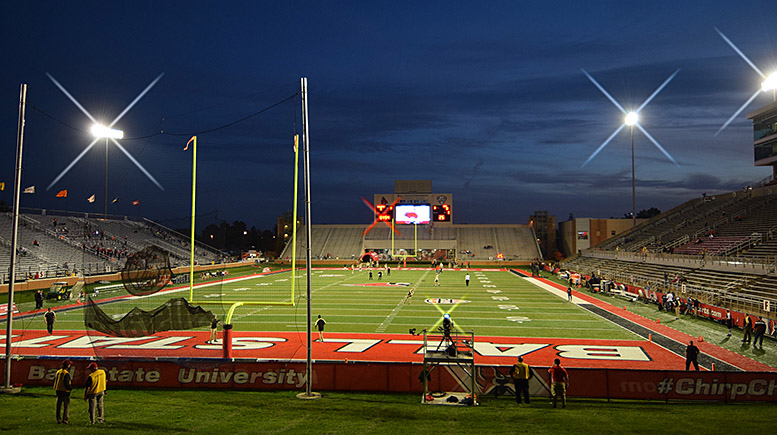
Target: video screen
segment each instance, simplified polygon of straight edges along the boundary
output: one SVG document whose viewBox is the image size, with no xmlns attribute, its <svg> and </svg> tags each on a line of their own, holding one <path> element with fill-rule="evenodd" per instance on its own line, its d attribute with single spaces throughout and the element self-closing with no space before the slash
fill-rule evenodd
<svg viewBox="0 0 777 435">
<path fill-rule="evenodd" d="M 395 206 L 395 224 L 429 224 L 431 221 L 431 208 L 429 204 L 417 205 L 400 204 Z"/>
</svg>

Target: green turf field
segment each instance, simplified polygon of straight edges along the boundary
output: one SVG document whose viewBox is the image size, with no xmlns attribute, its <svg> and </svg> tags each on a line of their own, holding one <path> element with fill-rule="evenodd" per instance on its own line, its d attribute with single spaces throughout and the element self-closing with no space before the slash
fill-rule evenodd
<svg viewBox="0 0 777 435">
<path fill-rule="evenodd" d="M 533 285 L 528 281 L 503 270 L 470 271 L 470 286 L 465 286 L 465 271 L 446 271 L 441 274 L 439 287 L 434 285 L 435 272 L 431 270 L 393 270 L 379 281 L 376 270 L 371 281 L 367 271 L 354 271 L 339 269 L 313 270 L 312 289 L 312 310 L 314 316 L 320 314 L 327 320 L 327 332 L 386 333 L 407 333 L 409 328 L 435 330 L 444 312 L 450 313 L 459 331 L 474 331 L 479 336 L 509 336 L 640 340 L 637 336 Z M 195 290 L 195 299 L 207 301 L 205 308 L 214 311 L 223 318 L 232 301 L 290 300 L 291 290 L 291 272 L 251 277 L 258 270 L 249 267 L 229 272 L 228 279 L 248 274 L 248 279 L 234 281 L 210 279 L 210 286 Z M 306 329 L 306 276 L 303 269 L 296 274 L 296 306 L 243 306 L 236 309 L 232 322 L 237 331 L 297 331 Z M 135 306 L 150 310 L 172 297 L 189 297 L 187 290 L 126 300 L 100 306 L 109 315 L 118 318 Z M 83 310 L 58 312 L 56 326 L 58 330 L 83 330 Z M 21 320 L 15 328 L 44 329 L 43 318 Z M 125 294 L 121 288 L 99 291 L 98 300 Z M 365 284 L 380 284 L 405 282 L 408 286 L 361 286 Z M 448 303 L 436 304 L 426 303 L 426 299 L 440 299 Z M 32 308 L 33 303 L 20 303 L 22 311 Z M 414 296 L 406 301 L 407 292 L 412 289 Z M 86 292 L 93 292 L 93 285 Z"/>
</svg>

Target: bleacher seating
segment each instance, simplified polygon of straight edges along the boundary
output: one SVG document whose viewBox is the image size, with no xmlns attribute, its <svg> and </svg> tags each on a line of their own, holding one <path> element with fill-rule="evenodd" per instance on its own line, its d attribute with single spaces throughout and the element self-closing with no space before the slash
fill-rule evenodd
<svg viewBox="0 0 777 435">
<path fill-rule="evenodd" d="M 393 242 L 396 250 L 412 248 L 417 241 L 419 248 L 428 252 L 437 249 L 457 249 L 459 261 L 476 260 L 495 260 L 500 252 L 506 260 L 521 260 L 528 261 L 541 257 L 531 228 L 526 225 L 459 225 L 445 226 L 419 225 L 415 227 L 408 225 L 397 226 L 397 233 L 393 233 Z M 366 245 L 371 250 L 388 251 L 391 246 L 392 230 L 386 226 L 379 224 L 363 235 L 368 225 L 312 225 L 311 245 L 311 256 L 315 259 L 357 259 L 365 250 Z M 302 229 L 298 232 L 297 249 L 297 258 L 304 258 L 306 251 L 305 237 Z M 291 245 L 289 241 L 279 257 L 285 259 L 291 258 Z"/>
<path fill-rule="evenodd" d="M 119 271 L 128 255 L 151 245 L 159 246 L 171 253 L 172 266 L 188 265 L 190 258 L 189 239 L 151 221 L 91 217 L 85 214 L 46 214 L 42 211 L 20 214 L 17 242 L 17 256 L 16 271 L 19 278 L 37 275 L 42 278 L 63 276 L 78 273 L 89 275 Z M 11 244 L 12 218 L 11 213 L 0 213 L 0 220 L 0 278 L 0 282 L 7 282 L 10 257 L 9 249 Z M 219 261 L 222 253 L 199 243 L 195 247 L 195 261 L 201 264 Z"/>
<path fill-rule="evenodd" d="M 777 196 L 772 185 L 761 188 L 736 192 L 690 200 L 632 229 L 606 240 L 591 249 L 600 250 L 616 250 L 634 252 L 645 250 L 649 252 L 673 252 L 677 254 L 696 255 L 718 255 L 769 258 L 777 256 Z M 716 236 L 712 239 L 707 238 L 712 232 Z"/>
</svg>

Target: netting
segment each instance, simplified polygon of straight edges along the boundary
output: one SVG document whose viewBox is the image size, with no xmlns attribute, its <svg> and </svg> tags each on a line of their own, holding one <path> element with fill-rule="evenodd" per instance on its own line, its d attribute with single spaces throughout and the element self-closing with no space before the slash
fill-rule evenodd
<svg viewBox="0 0 777 435">
<path fill-rule="evenodd" d="M 152 335 L 158 332 L 177 330 L 188 330 L 211 325 L 212 314 L 200 307 L 191 305 L 183 298 L 173 298 L 158 308 L 148 311 L 135 307 L 118 320 L 114 320 L 112 316 L 107 315 L 89 296 L 84 312 L 85 326 L 89 329 L 95 330 L 111 336 L 124 337 L 140 337 Z"/>
<path fill-rule="evenodd" d="M 124 287 L 130 294 L 137 296 L 141 296 L 155 293 L 162 289 L 171 279 L 173 274 L 170 263 L 169 253 L 156 246 L 150 246 L 128 257 L 121 273 L 121 280 Z"/>
</svg>

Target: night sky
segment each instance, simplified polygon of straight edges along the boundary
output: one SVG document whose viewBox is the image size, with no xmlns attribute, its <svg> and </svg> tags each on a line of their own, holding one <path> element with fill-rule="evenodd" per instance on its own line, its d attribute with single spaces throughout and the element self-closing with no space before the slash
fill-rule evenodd
<svg viewBox="0 0 777 435">
<path fill-rule="evenodd" d="M 588 166 L 580 166 L 623 121 L 623 114 L 582 74 L 584 68 L 626 108 L 638 106 L 677 69 L 681 71 L 641 113 L 641 123 L 680 164 L 675 166 L 642 133 L 636 132 L 637 210 L 653 207 L 666 210 L 693 197 L 738 189 L 771 175 L 771 168 L 753 167 L 752 124 L 744 115 L 772 101 L 770 95 L 760 95 L 718 136 L 715 131 L 760 87 L 761 77 L 714 31 L 717 27 L 766 74 L 777 69 L 777 34 L 772 1 L 588 2 L 578 0 L 549 2 L 320 2 L 82 1 L 4 2 L 0 8 L 3 66 L 0 70 L 0 180 L 7 183 L 0 200 L 11 203 L 20 83 L 29 84 L 22 187 L 36 185 L 36 194 L 23 196 L 21 206 L 103 212 L 104 141 L 93 147 L 58 183 L 46 188 L 91 141 L 89 120 L 48 77 L 49 73 L 96 119 L 109 123 L 162 72 L 165 76 L 114 126 L 126 132 L 121 144 L 165 187 L 161 190 L 112 144 L 109 149 L 109 199 L 120 197 L 108 212 L 148 217 L 178 226 L 190 212 L 191 153 L 182 150 L 191 134 L 221 127 L 291 98 L 271 109 L 225 128 L 199 135 L 197 210 L 209 219 L 241 220 L 260 229 L 271 229 L 277 216 L 292 207 L 293 134 L 301 129 L 299 77 L 308 77 L 314 223 L 371 223 L 372 217 L 360 198 L 393 191 L 395 179 L 432 179 L 434 191 L 454 194 L 454 223 L 526 223 L 534 210 L 547 210 L 558 217 L 620 217 L 631 210 L 630 136 L 626 128 Z M 68 189 L 68 199 L 53 197 L 61 189 Z"/>
</svg>

